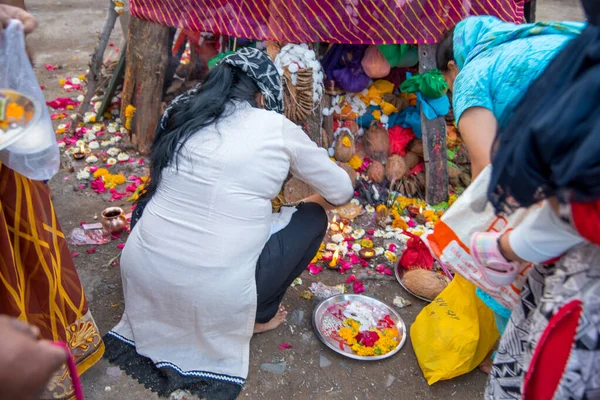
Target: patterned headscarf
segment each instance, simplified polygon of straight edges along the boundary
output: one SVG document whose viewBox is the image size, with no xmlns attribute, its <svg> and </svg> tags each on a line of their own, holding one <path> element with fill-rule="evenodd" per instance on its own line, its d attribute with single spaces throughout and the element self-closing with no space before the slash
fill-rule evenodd
<svg viewBox="0 0 600 400">
<path fill-rule="evenodd" d="M 241 69 L 256 83 L 264 97 L 266 109 L 280 113 L 283 113 L 284 108 L 282 84 L 281 78 L 275 65 L 265 53 L 257 49 L 247 47 L 241 49 L 235 53 L 225 57 L 222 62 Z"/>
<path fill-rule="evenodd" d="M 279 113 L 283 113 L 284 106 L 282 84 L 281 78 L 274 64 L 268 56 L 263 52 L 254 48 L 242 48 L 236 52 L 226 56 L 220 61 L 242 70 L 256 83 L 264 97 L 265 103 L 265 109 Z M 200 90 L 202 84 L 201 83 L 174 99 L 164 112 L 159 123 L 159 129 L 163 131 L 167 129 L 167 124 L 170 112 L 175 108 L 183 106 L 191 100 Z"/>
</svg>

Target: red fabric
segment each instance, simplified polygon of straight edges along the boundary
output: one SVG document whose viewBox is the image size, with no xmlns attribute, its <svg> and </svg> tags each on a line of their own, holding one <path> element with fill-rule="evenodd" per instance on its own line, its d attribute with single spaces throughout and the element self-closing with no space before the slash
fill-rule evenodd
<svg viewBox="0 0 600 400">
<path fill-rule="evenodd" d="M 523 400 L 543 400 L 552 399 L 563 375 L 572 349 L 582 309 L 582 301 L 574 300 L 563 306 L 550 320 L 546 329 L 540 338 L 524 380 L 523 395 Z"/>
<path fill-rule="evenodd" d="M 523 0 L 477 0 L 466 7 L 464 0 L 438 0 L 370 1 L 258 0 L 247 1 L 231 0 L 131 0 L 129 4 L 131 16 L 160 24 L 197 32 L 212 32 L 234 37 L 296 43 L 319 42 L 357 44 L 401 44 L 436 43 L 442 38 L 445 32 L 468 15 L 492 15 L 508 22 L 521 23 L 523 19 Z"/>
<path fill-rule="evenodd" d="M 579 203 L 572 203 L 571 206 L 572 218 L 576 229 L 582 237 L 594 244 L 600 245 L 600 199 L 593 202 Z"/>
<path fill-rule="evenodd" d="M 424 163 L 425 162 L 421 161 L 410 171 L 409 170 L 409 175 L 412 175 L 417 174 L 424 171 Z"/>
<path fill-rule="evenodd" d="M 390 154 L 395 154 L 403 156 L 408 152 L 406 148 L 415 136 L 413 130 L 409 128 L 404 128 L 400 126 L 394 126 L 388 130 L 390 146 L 389 149 Z"/>
<path fill-rule="evenodd" d="M 428 247 L 421 239 L 421 238 L 406 231 L 403 233 L 410 236 L 406 248 L 402 254 L 399 263 L 404 269 L 408 270 L 414 267 L 418 267 L 424 269 L 431 270 L 434 262 L 433 257 Z"/>
</svg>

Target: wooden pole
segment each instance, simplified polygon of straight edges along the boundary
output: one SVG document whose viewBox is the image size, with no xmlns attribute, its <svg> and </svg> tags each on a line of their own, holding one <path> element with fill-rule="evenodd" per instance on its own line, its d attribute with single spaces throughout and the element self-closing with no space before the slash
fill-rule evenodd
<svg viewBox="0 0 600 400">
<path fill-rule="evenodd" d="M 446 130 L 445 117 L 439 117 L 430 121 L 421 111 L 421 122 L 424 151 L 424 156 L 426 179 L 426 200 L 428 204 L 438 204 L 448 199 L 448 174 L 447 157 Z M 436 67 L 435 54 L 436 54 L 437 44 L 421 44 L 419 47 L 419 72 L 422 73 Z"/>
<path fill-rule="evenodd" d="M 129 29 L 126 67 L 121 110 L 122 119 L 125 120 L 125 113 L 127 106 L 131 105 L 135 107 L 136 111 L 131 123 L 132 142 L 142 154 L 148 154 L 153 141 L 156 128 L 162 112 L 162 98 L 165 75 L 168 66 L 169 38 L 169 27 L 145 21 L 131 17 L 129 24 Z"/>
<path fill-rule="evenodd" d="M 330 111 L 329 115 L 323 117 L 323 127 L 325 136 L 323 142 L 326 148 L 333 146 L 334 136 L 334 120 L 333 113 Z M 323 108 L 331 109 L 332 103 L 332 96 L 324 92 L 322 101 L 323 103 Z"/>
<path fill-rule="evenodd" d="M 84 114 L 88 111 L 92 97 L 94 96 L 99 80 L 105 52 L 111 34 L 114 28 L 118 15 L 116 11 L 112 0 L 108 0 L 108 7 L 107 16 L 100 37 L 90 61 L 89 68 L 89 72 L 87 78 L 87 87 L 84 99 L 81 103 L 69 130 L 69 134 L 73 134 L 79 124 L 83 119 Z M 100 121 L 101 115 L 98 115 L 96 120 Z"/>
</svg>

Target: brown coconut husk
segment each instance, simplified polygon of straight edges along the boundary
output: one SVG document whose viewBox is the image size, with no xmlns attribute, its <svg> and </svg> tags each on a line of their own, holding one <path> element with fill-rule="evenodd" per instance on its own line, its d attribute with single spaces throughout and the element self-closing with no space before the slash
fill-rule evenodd
<svg viewBox="0 0 600 400">
<path fill-rule="evenodd" d="M 376 183 L 380 183 L 384 181 L 385 175 L 385 167 L 380 163 L 376 161 L 373 161 L 370 165 L 367 171 L 367 175 L 370 180 Z"/>
<path fill-rule="evenodd" d="M 387 160 L 390 144 L 389 139 L 389 135 L 386 129 L 375 124 L 373 124 L 364 135 L 365 149 L 369 157 L 373 160 L 383 163 Z"/>
<path fill-rule="evenodd" d="M 296 73 L 297 77 L 296 85 L 292 85 L 291 74 L 287 68 L 288 67 L 284 67 L 283 83 L 284 99 L 284 113 L 287 118 L 298 124 L 304 123 L 310 115 L 314 106 L 313 97 L 313 73 L 311 68 L 301 69 Z"/>
<path fill-rule="evenodd" d="M 355 142 L 352 136 L 348 133 L 343 133 L 338 136 L 334 149 L 334 158 L 338 161 L 345 163 L 349 161 L 355 153 Z M 343 143 L 343 139 L 347 137 L 350 141 L 351 145 L 346 147 Z"/>
<path fill-rule="evenodd" d="M 422 139 L 418 139 L 416 138 L 409 144 L 408 148 L 410 151 L 415 153 L 421 157 L 425 156 L 424 155 L 424 150 L 423 143 Z"/>
<path fill-rule="evenodd" d="M 410 171 L 421 162 L 422 158 L 422 157 L 415 153 L 411 151 L 410 151 L 404 156 L 404 160 L 408 171 Z"/>
<path fill-rule="evenodd" d="M 404 158 L 398 155 L 391 155 L 388 160 L 385 169 L 386 177 L 390 183 L 390 187 L 394 187 L 396 183 L 405 176 L 408 171 Z"/>
<path fill-rule="evenodd" d="M 349 164 L 345 163 L 337 162 L 338 166 L 344 170 L 347 173 L 351 180 L 354 189 L 357 185 L 358 174 L 357 173 Z"/>
<path fill-rule="evenodd" d="M 435 273 L 435 272 L 418 268 L 417 268 L 404 272 L 402 281 L 409 290 L 415 294 L 430 300 L 434 299 L 446 288 L 449 283 L 449 279 L 445 276 Z"/>
<path fill-rule="evenodd" d="M 398 189 L 404 196 L 409 197 L 422 196 L 425 192 L 425 172 L 420 172 L 419 174 L 413 175 L 409 175 L 404 177 L 398 186 Z"/>
</svg>

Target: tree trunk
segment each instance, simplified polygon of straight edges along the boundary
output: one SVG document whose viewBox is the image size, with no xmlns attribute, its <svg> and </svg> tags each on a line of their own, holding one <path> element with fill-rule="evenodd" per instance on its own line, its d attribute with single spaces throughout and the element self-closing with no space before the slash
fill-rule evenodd
<svg viewBox="0 0 600 400">
<path fill-rule="evenodd" d="M 426 179 L 426 200 L 430 205 L 438 204 L 448 199 L 448 175 L 447 158 L 446 129 L 445 118 L 441 117 L 431 120 L 427 119 L 421 111 L 421 120 L 424 152 L 424 156 Z M 437 45 L 421 44 L 419 47 L 419 72 L 423 73 L 435 67 L 435 57 Z"/>
<path fill-rule="evenodd" d="M 122 119 L 126 120 L 125 111 L 129 105 L 135 106 L 136 111 L 131 121 L 132 142 L 142 154 L 148 154 L 152 144 L 156 128 L 162 112 L 162 98 L 165 75 L 168 66 L 169 38 L 169 27 L 149 22 L 136 18 L 131 18 L 129 24 L 129 30 L 126 67 L 121 110 Z"/>
</svg>

